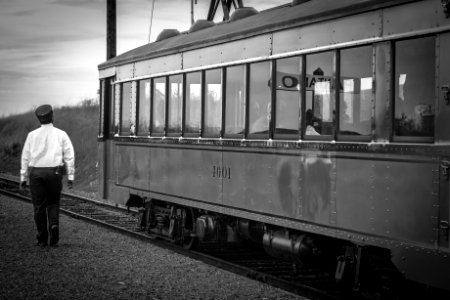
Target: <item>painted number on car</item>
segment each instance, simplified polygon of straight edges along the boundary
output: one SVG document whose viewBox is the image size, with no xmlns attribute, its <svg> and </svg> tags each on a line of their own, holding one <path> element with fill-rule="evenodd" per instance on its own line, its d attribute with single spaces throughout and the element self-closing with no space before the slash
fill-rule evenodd
<svg viewBox="0 0 450 300">
<path fill-rule="evenodd" d="M 213 166 L 212 175 L 213 178 L 230 179 L 231 179 L 231 169 L 230 167 L 220 166 Z"/>
</svg>

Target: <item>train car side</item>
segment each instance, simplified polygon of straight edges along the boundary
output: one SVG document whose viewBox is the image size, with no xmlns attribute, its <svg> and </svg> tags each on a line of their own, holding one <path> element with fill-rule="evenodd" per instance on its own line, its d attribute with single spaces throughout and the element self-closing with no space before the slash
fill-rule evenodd
<svg viewBox="0 0 450 300">
<path fill-rule="evenodd" d="M 212 240 L 244 238 L 260 242 L 269 253 L 305 263 L 324 260 L 338 280 L 349 278 L 350 285 L 358 283 L 360 274 L 370 274 L 370 257 L 383 262 L 386 269 L 415 282 L 448 290 L 450 274 L 449 222 L 450 218 L 450 132 L 448 124 L 450 117 L 450 21 L 440 1 L 386 1 L 358 0 L 348 1 L 314 0 L 296 6 L 287 5 L 242 19 L 148 44 L 100 64 L 101 109 L 99 143 L 100 194 L 106 200 L 123 206 L 131 196 L 142 200 L 146 230 L 179 241 Z"/>
<path fill-rule="evenodd" d="M 443 286 L 448 278 L 448 245 L 439 238 L 439 160 L 418 155 L 395 154 L 395 150 L 387 153 L 365 153 L 304 149 L 270 149 L 265 148 L 246 149 L 223 146 L 219 147 L 207 147 L 195 145 L 173 145 L 138 143 L 131 145 L 118 142 L 115 146 L 114 160 L 117 167 L 114 184 L 110 185 L 108 194 L 123 196 L 115 201 L 124 205 L 131 193 L 147 199 L 159 199 L 172 203 L 272 225 L 349 241 L 362 246 L 370 245 L 390 249 L 394 263 L 408 278 L 431 284 L 441 281 Z M 429 274 L 440 274 L 434 278 Z M 422 253 L 417 260 L 417 252 Z"/>
</svg>

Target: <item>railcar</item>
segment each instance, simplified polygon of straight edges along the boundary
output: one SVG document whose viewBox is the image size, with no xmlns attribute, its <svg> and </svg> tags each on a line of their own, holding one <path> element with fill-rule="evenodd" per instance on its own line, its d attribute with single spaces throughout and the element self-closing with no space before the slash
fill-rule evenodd
<svg viewBox="0 0 450 300">
<path fill-rule="evenodd" d="M 290 259 L 299 264 L 319 266 L 328 270 L 337 281 L 354 288 L 378 284 L 386 289 L 402 280 L 449 291 L 450 285 L 449 213 L 450 123 L 450 37 L 449 0 L 412 0 L 313 0 L 294 2 L 260 12 L 248 7 L 236 8 L 229 21 L 216 23 L 199 19 L 188 31 L 164 30 L 155 41 L 110 59 L 99 65 L 101 100 L 99 135 L 99 194 L 103 200 L 121 205 L 140 204 L 142 215 L 142 226 L 150 233 L 194 248 L 197 242 L 219 241 L 231 243 L 242 239 L 261 244 L 269 254 Z"/>
</svg>

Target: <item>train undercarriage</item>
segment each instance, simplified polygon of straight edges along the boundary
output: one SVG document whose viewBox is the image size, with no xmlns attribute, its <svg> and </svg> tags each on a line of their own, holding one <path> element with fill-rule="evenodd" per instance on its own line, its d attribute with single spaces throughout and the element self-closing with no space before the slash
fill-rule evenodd
<svg viewBox="0 0 450 300">
<path fill-rule="evenodd" d="M 196 249 L 200 243 L 210 243 L 242 245 L 251 244 L 264 249 L 266 253 L 273 257 L 291 261 L 294 269 L 305 267 L 321 270 L 321 274 L 325 273 L 340 286 L 353 293 L 372 292 L 388 295 L 390 299 L 402 290 L 406 283 L 404 276 L 398 271 L 391 261 L 390 250 L 377 247 L 359 245 L 346 241 L 262 223 L 175 204 L 155 199 L 149 200 L 132 195 L 126 205 L 139 207 L 140 217 L 139 229 L 154 237 L 159 238 L 181 245 L 187 249 Z"/>
</svg>

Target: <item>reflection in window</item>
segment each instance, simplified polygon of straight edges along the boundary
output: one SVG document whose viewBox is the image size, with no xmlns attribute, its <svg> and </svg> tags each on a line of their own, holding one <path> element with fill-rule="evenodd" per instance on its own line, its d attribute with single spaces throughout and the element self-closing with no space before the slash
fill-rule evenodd
<svg viewBox="0 0 450 300">
<path fill-rule="evenodd" d="M 140 80 L 139 83 L 139 97 L 138 102 L 139 100 L 138 123 L 138 130 L 137 135 L 143 136 L 148 135 L 150 127 L 150 80 Z"/>
<path fill-rule="evenodd" d="M 182 75 L 178 75 L 169 77 L 169 106 L 168 111 L 169 109 L 168 124 L 168 133 L 181 133 L 182 111 L 182 96 L 183 92 L 182 81 Z"/>
<path fill-rule="evenodd" d="M 340 105 L 339 126 L 340 134 L 351 135 L 370 135 L 371 131 L 372 99 L 372 46 L 363 47 L 341 50 L 341 66 Z"/>
<path fill-rule="evenodd" d="M 201 72 L 197 72 L 195 73 L 190 73 L 186 74 L 186 98 L 185 127 L 185 133 L 195 133 L 199 134 L 201 127 Z"/>
<path fill-rule="evenodd" d="M 333 64 L 334 52 L 325 52 L 306 56 L 306 71 L 306 121 L 305 135 L 332 135 L 334 131 L 335 105 L 333 69 Z"/>
<path fill-rule="evenodd" d="M 268 136 L 270 120 L 271 120 L 271 94 L 270 81 L 271 77 L 270 68 L 270 62 L 263 62 L 259 63 L 250 64 L 249 110 L 249 134 L 264 133 Z"/>
<path fill-rule="evenodd" d="M 122 84 L 122 94 L 121 115 L 121 125 L 120 134 L 123 135 L 130 135 L 131 131 L 131 98 L 131 82 L 126 82 Z"/>
<path fill-rule="evenodd" d="M 245 65 L 229 67 L 226 74 L 226 105 L 225 128 L 225 134 L 228 135 L 239 134 L 243 134 L 245 127 Z"/>
<path fill-rule="evenodd" d="M 222 120 L 222 69 L 217 69 L 215 70 L 210 70 L 205 72 L 205 114 L 204 135 L 210 135 L 219 136 L 221 128 Z"/>
<path fill-rule="evenodd" d="M 153 114 L 152 129 L 152 133 L 164 133 L 165 124 L 165 120 L 166 90 L 166 81 L 165 77 L 161 78 L 157 78 L 153 80 Z"/>
<path fill-rule="evenodd" d="M 276 125 L 275 134 L 279 133 L 284 134 L 294 134 L 298 135 L 299 130 L 300 110 L 300 90 L 301 68 L 301 62 L 300 57 L 293 57 L 291 58 L 281 59 L 277 61 L 277 70 L 276 74 L 277 78 L 276 91 Z"/>
<path fill-rule="evenodd" d="M 434 132 L 435 72 L 435 37 L 428 37 L 424 38 L 396 42 L 395 47 L 395 110 L 394 135 L 398 136 L 434 137 Z"/>
</svg>

